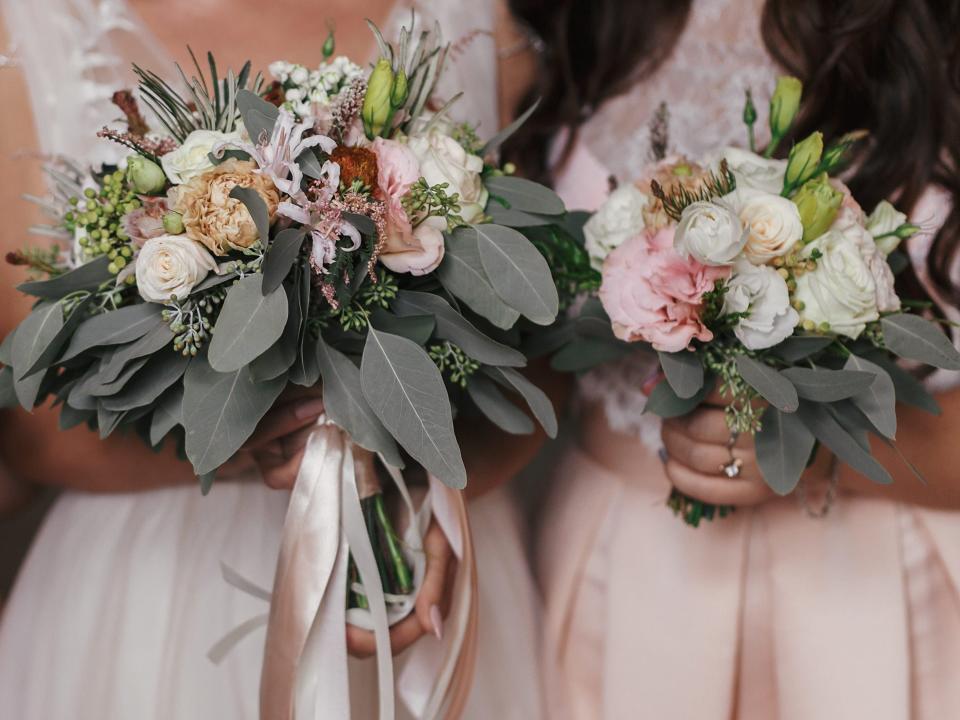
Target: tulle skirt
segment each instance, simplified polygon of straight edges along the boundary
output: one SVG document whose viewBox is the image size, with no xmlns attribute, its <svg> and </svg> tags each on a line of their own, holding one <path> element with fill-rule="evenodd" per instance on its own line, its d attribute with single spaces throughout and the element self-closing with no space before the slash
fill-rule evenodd
<svg viewBox="0 0 960 720">
<path fill-rule="evenodd" d="M 0 622 L 0 704 L 3 716 L 25 720 L 165 720 L 256 719 L 264 637 L 262 627 L 244 639 L 216 666 L 206 656 L 211 647 L 238 625 L 266 611 L 266 604 L 224 582 L 220 568 L 222 561 L 263 587 L 271 587 L 288 496 L 252 480 L 216 484 L 210 496 L 203 498 L 195 487 L 178 487 L 133 494 L 94 495 L 67 491 L 55 504 L 33 546 Z M 524 551 L 516 510 L 507 492 L 500 490 L 469 504 L 478 563 L 480 624 L 477 670 L 465 718 L 540 718 L 540 680 L 537 671 L 537 602 Z M 352 718 L 375 718 L 375 669 L 372 662 L 351 662 Z"/>
</svg>

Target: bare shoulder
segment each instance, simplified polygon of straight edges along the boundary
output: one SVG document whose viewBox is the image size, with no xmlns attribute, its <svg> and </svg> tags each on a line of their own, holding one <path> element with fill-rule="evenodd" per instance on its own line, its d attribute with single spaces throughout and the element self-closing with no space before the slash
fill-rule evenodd
<svg viewBox="0 0 960 720">
<path fill-rule="evenodd" d="M 519 105 L 534 84 L 539 61 L 537 48 L 528 31 L 512 14 L 507 0 L 495 0 L 495 12 L 494 35 L 498 56 L 498 89 L 501 126 L 507 124 L 517 113 Z"/>
</svg>

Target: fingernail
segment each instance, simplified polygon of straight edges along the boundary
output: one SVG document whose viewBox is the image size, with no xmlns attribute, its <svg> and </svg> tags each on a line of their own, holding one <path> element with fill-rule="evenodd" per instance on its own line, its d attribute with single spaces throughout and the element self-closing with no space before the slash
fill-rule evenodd
<svg viewBox="0 0 960 720">
<path fill-rule="evenodd" d="M 430 620 L 433 627 L 434 634 L 438 639 L 442 639 L 443 635 L 443 622 L 439 607 L 435 605 L 430 606 L 429 614 Z"/>
<path fill-rule="evenodd" d="M 666 464 L 668 459 L 668 455 L 667 450 L 662 446 L 657 453 L 659 458 L 662 463 Z"/>
<path fill-rule="evenodd" d="M 301 420 L 317 416 L 323 413 L 324 407 L 323 399 L 316 398 L 300 402 L 293 411 L 296 418 Z"/>
</svg>

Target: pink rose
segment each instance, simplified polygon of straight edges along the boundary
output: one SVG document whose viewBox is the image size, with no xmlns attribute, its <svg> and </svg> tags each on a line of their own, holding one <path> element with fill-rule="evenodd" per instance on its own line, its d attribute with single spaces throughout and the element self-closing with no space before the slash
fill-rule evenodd
<svg viewBox="0 0 960 720">
<path fill-rule="evenodd" d="M 416 276 L 427 274 L 435 270 L 443 259 L 445 248 L 443 232 L 447 223 L 441 218 L 429 217 L 412 231 L 411 242 L 402 249 L 392 250 L 385 248 L 379 259 L 388 269 L 398 273 L 409 273 Z"/>
<path fill-rule="evenodd" d="M 615 335 L 626 342 L 642 340 L 651 343 L 655 349 L 670 352 L 682 351 L 695 339 L 708 342 L 714 336 L 700 319 L 702 296 L 714 288 L 716 280 L 729 275 L 729 268 L 706 266 L 690 258 L 685 258 L 675 251 L 673 244 L 674 228 L 668 227 L 655 232 L 649 231 L 627 241 L 609 254 L 603 266 L 600 299 L 612 322 Z"/>
<path fill-rule="evenodd" d="M 122 227 L 136 247 L 140 247 L 149 239 L 167 234 L 162 221 L 163 215 L 169 211 L 166 197 L 158 197 L 140 196 L 141 207 L 124 215 L 121 220 Z"/>
</svg>

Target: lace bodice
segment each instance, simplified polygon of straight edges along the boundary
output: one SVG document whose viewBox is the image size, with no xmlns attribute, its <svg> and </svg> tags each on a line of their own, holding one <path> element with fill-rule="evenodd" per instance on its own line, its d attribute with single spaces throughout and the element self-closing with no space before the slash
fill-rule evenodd
<svg viewBox="0 0 960 720">
<path fill-rule="evenodd" d="M 650 125 L 662 102 L 668 109 L 669 152 L 701 158 L 707 151 L 727 145 L 746 146 L 747 139 L 742 117 L 745 89 L 752 89 L 761 119 L 756 126 L 758 144 L 765 144 L 765 103 L 774 87 L 778 70 L 764 47 L 759 24 L 764 0 L 693 0 L 688 22 L 671 55 L 653 76 L 601 107 L 582 129 L 570 161 L 562 168 L 556 187 L 570 207 L 592 209 L 602 200 L 610 175 L 622 183 L 634 180 L 651 160 Z M 659 418 L 643 414 L 646 398 L 640 387 L 656 368 L 656 356 L 635 353 L 622 361 L 605 365 L 581 377 L 578 386 L 581 401 L 603 404 L 611 429 L 638 435 L 652 450 L 660 447 Z M 925 278 L 923 262 L 934 234 L 947 215 L 948 199 L 931 189 L 914 210 L 914 218 L 925 230 L 910 242 L 909 252 L 923 282 Z M 959 384 L 957 372 L 938 371 L 926 381 L 931 390 L 939 390 Z M 945 309 L 952 316 L 957 314 L 954 308 Z"/>
</svg>

